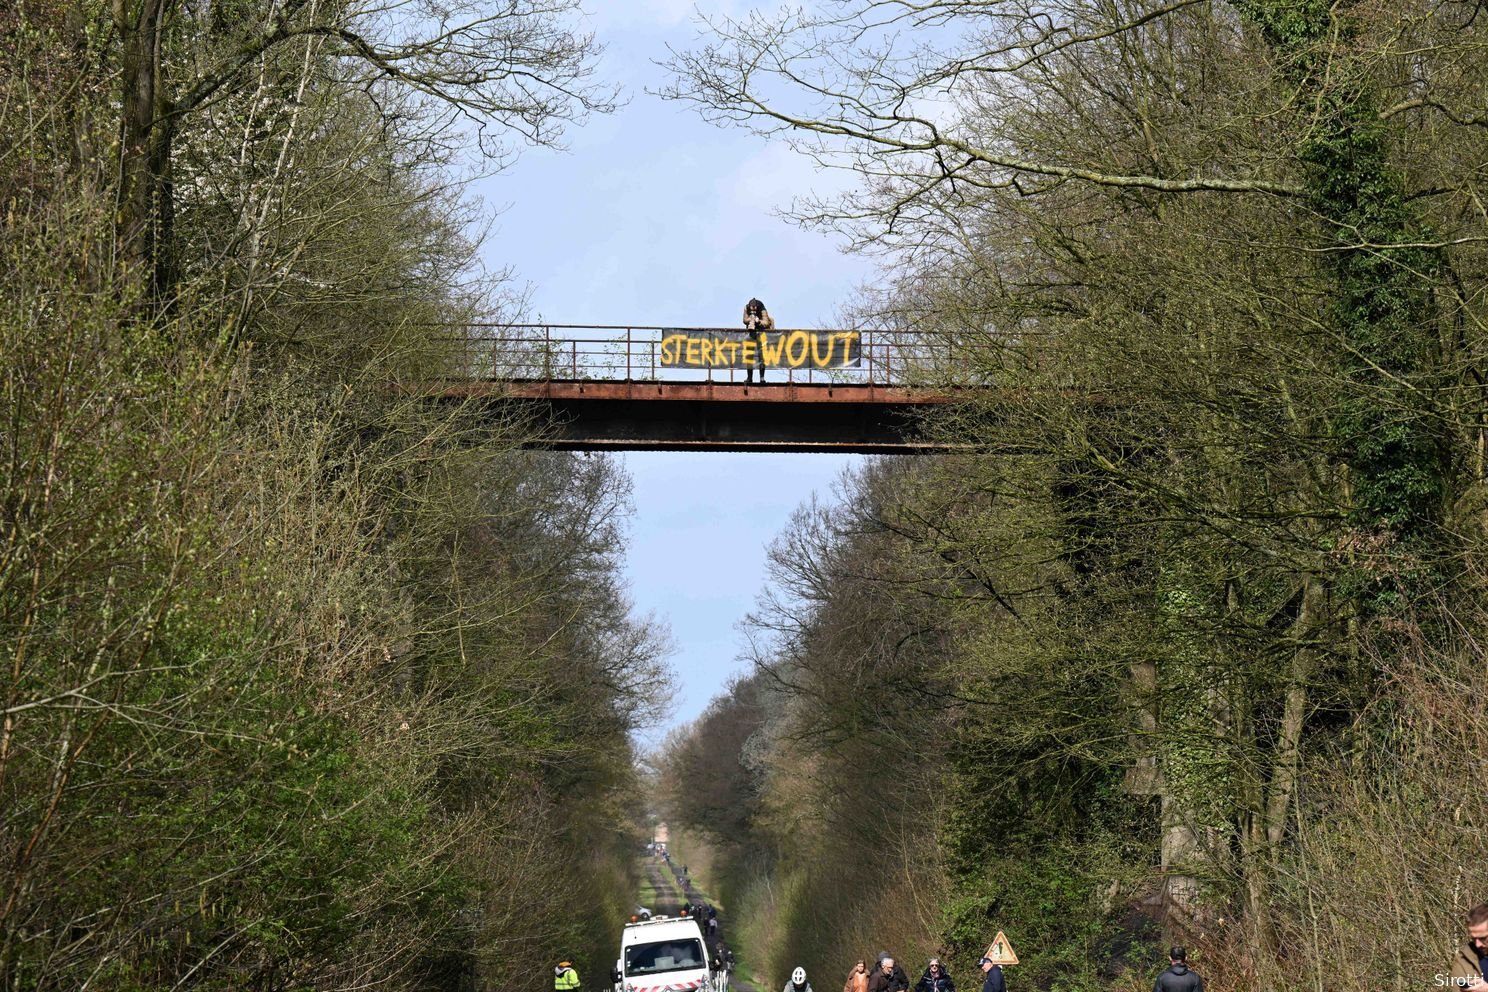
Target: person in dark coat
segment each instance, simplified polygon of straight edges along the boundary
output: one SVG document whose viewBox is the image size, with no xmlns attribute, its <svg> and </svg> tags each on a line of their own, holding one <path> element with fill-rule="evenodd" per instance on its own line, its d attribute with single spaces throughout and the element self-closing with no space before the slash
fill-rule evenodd
<svg viewBox="0 0 1488 992">
<path fill-rule="evenodd" d="M 1170 966 L 1157 977 L 1154 987 L 1154 992 L 1203 992 L 1203 982 L 1198 974 L 1188 969 L 1186 962 L 1186 950 L 1178 945 L 1170 949 Z"/>
<path fill-rule="evenodd" d="M 761 385 L 765 382 L 764 373 L 765 369 L 764 348 L 767 333 L 775 328 L 775 323 L 765 306 L 758 298 L 752 298 L 746 303 L 743 313 L 743 322 L 748 334 L 752 336 L 756 345 L 756 364 L 746 368 L 746 383 L 752 383 L 755 367 L 759 370 Z"/>
<path fill-rule="evenodd" d="M 907 992 L 909 983 L 905 972 L 895 961 L 892 956 L 882 956 L 879 965 L 869 977 L 868 992 Z"/>
<path fill-rule="evenodd" d="M 993 962 L 990 958 L 984 956 L 979 959 L 978 965 L 985 976 L 981 992 L 1006 992 L 1006 984 L 1002 966 Z"/>
<path fill-rule="evenodd" d="M 938 958 L 931 958 L 922 976 L 915 986 L 916 992 L 954 992 L 955 988 L 954 983 L 943 965 Z"/>
</svg>

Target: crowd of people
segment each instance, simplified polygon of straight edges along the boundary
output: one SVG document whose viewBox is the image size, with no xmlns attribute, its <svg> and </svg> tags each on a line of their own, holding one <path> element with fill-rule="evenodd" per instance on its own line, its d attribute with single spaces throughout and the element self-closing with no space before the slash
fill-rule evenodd
<svg viewBox="0 0 1488 992">
<path fill-rule="evenodd" d="M 842 992 L 909 992 L 911 987 L 907 973 L 889 952 L 883 950 L 877 957 L 871 970 L 864 960 L 857 960 L 846 979 Z M 930 958 L 919 980 L 913 986 L 914 992 L 955 992 L 956 986 L 946 965 L 938 958 Z M 1002 966 L 984 956 L 977 962 L 982 974 L 981 992 L 1007 992 Z M 811 992 L 804 970 L 798 967 L 793 972 L 783 992 Z"/>
<path fill-rule="evenodd" d="M 864 959 L 857 961 L 847 976 L 842 992 L 921 992 L 956 992 L 956 984 L 944 962 L 938 957 L 930 958 L 917 982 L 911 987 L 908 975 L 892 955 L 881 951 L 871 970 Z M 1157 978 L 1153 992 L 1203 992 L 1203 984 L 1198 975 L 1187 967 L 1185 948 L 1174 946 L 1169 953 L 1169 966 Z M 1007 986 L 1003 966 L 984 955 L 976 964 L 980 970 L 981 992 L 1006 992 Z M 796 967 L 782 992 L 813 992 L 803 968 Z M 1485 967 L 1488 967 L 1488 906 L 1484 906 L 1482 943 Z M 1480 992 L 1488 992 L 1488 984 L 1478 987 Z"/>
<path fill-rule="evenodd" d="M 1473 907 L 1466 916 L 1466 940 L 1457 948 L 1448 970 L 1435 976 L 1435 986 L 1481 992 L 1488 992 L 1488 902 Z M 880 951 L 871 970 L 864 959 L 856 962 L 848 974 L 842 992 L 910 992 L 911 987 L 907 973 L 890 953 Z M 690 899 L 684 909 L 702 923 L 712 951 L 710 967 L 722 980 L 715 985 L 720 992 L 728 988 L 728 975 L 734 965 L 734 953 L 718 941 L 719 927 L 716 909 L 701 902 L 693 902 L 691 888 L 683 882 Z M 1168 967 L 1157 976 L 1153 992 L 1204 992 L 1203 979 L 1188 966 L 1186 949 L 1176 945 L 1169 950 Z M 941 958 L 931 958 L 913 988 L 914 992 L 956 992 L 956 984 Z M 984 956 L 977 962 L 981 973 L 981 992 L 1008 992 L 1003 966 Z M 563 961 L 554 969 L 554 992 L 575 992 L 580 982 L 571 962 Z M 813 992 L 804 969 L 796 966 L 782 992 Z"/>
</svg>

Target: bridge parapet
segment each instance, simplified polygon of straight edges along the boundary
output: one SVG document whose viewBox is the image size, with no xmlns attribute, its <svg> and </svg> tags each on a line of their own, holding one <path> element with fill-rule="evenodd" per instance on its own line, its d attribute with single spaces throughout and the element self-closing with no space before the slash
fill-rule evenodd
<svg viewBox="0 0 1488 992">
<path fill-rule="evenodd" d="M 476 324 L 457 340 L 466 376 L 478 380 L 573 382 L 604 381 L 667 383 L 745 383 L 747 367 L 721 364 L 704 368 L 677 367 L 667 364 L 668 350 L 663 344 L 675 336 L 706 336 L 742 344 L 753 336 L 739 327 L 672 327 L 635 325 L 512 324 Z M 768 370 L 768 381 L 800 385 L 854 385 L 897 386 L 914 385 L 919 371 L 928 368 L 935 357 L 946 358 L 947 345 L 916 333 L 878 329 L 801 329 L 819 337 L 854 333 L 860 361 L 854 366 L 820 369 L 796 348 L 790 356 L 803 358 L 797 365 L 784 361 Z M 793 329 L 777 329 L 775 334 L 795 334 Z"/>
</svg>

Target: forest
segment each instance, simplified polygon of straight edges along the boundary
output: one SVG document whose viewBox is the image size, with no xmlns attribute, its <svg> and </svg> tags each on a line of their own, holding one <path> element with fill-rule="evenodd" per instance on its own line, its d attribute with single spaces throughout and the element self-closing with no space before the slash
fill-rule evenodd
<svg viewBox="0 0 1488 992">
<path fill-rule="evenodd" d="M 518 2 L 454 11 L 423 3 L 133 0 L 111 4 L 19 1 L 0 13 L 6 68 L 0 75 L 0 428 L 5 470 L 0 475 L 0 986 L 9 992 L 551 988 L 551 964 L 565 957 L 600 975 L 635 890 L 635 730 L 658 719 L 667 701 L 666 629 L 633 614 L 619 575 L 630 484 L 612 458 L 527 450 L 530 426 L 426 400 L 427 383 L 462 371 L 459 332 L 470 319 L 512 319 L 521 308 L 506 279 L 477 266 L 473 206 L 462 197 L 460 155 L 509 156 L 521 142 L 550 142 L 611 98 L 591 82 L 594 40 L 571 30 L 572 3 Z"/>
<path fill-rule="evenodd" d="M 852 180 L 843 196 L 795 201 L 789 217 L 877 260 L 882 278 L 843 304 L 845 324 L 924 343 L 911 385 L 957 397 L 922 427 L 956 454 L 871 460 L 800 511 L 770 549 L 771 579 L 745 622 L 752 668 L 651 757 L 636 742 L 668 714 L 667 629 L 632 609 L 621 574 L 629 480 L 612 458 L 531 450 L 534 425 L 429 397 L 428 383 L 468 371 L 462 327 L 522 318 L 522 293 L 478 262 L 480 216 L 461 180 L 616 107 L 576 0 L 113 0 L 16 0 L 0 14 L 0 400 L 0 985 L 6 992 L 545 988 L 560 957 L 600 986 L 634 893 L 648 782 L 672 827 L 705 844 L 746 963 L 771 982 L 803 963 L 823 990 L 854 961 L 889 948 L 910 966 L 939 952 L 965 987 L 992 933 L 1005 930 L 1021 958 L 1012 986 L 1072 992 L 1146 989 L 1175 940 L 1214 990 L 1439 987 L 1469 907 L 1488 899 L 1478 763 L 1488 751 L 1483 632 L 1488 615 L 1488 16 L 1470 0 L 818 0 L 803 7 L 710 18 L 698 47 L 672 51 L 666 98 L 719 124 L 768 134 Z"/>
<path fill-rule="evenodd" d="M 775 135 L 857 180 L 845 196 L 795 202 L 791 215 L 882 259 L 884 279 L 848 307 L 851 318 L 927 343 L 916 382 L 961 400 L 925 426 L 964 454 L 869 462 L 828 497 L 808 502 L 770 551 L 771 578 L 747 624 L 753 668 L 663 749 L 666 815 L 710 847 L 727 907 L 748 921 L 747 959 L 770 976 L 803 963 L 819 989 L 886 948 L 915 975 L 938 952 L 962 986 L 979 982 L 975 961 L 1000 929 L 1019 953 L 1010 988 L 1147 990 L 1177 941 L 1211 989 L 1441 988 L 1469 908 L 1488 899 L 1477 763 L 1488 750 L 1485 704 L 1485 288 L 1488 22 L 1479 3 L 1272 2 L 845 2 L 715 21 L 707 45 L 675 55 L 672 97 L 718 123 Z"/>
</svg>

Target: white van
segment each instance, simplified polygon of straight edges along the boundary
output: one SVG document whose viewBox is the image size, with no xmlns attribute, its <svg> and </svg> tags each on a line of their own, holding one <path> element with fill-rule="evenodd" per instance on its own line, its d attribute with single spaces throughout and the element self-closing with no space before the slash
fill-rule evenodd
<svg viewBox="0 0 1488 992">
<path fill-rule="evenodd" d="M 689 917 L 654 917 L 626 925 L 622 932 L 620 957 L 612 974 L 616 992 L 685 992 L 712 986 L 706 945 L 697 922 Z"/>
</svg>

